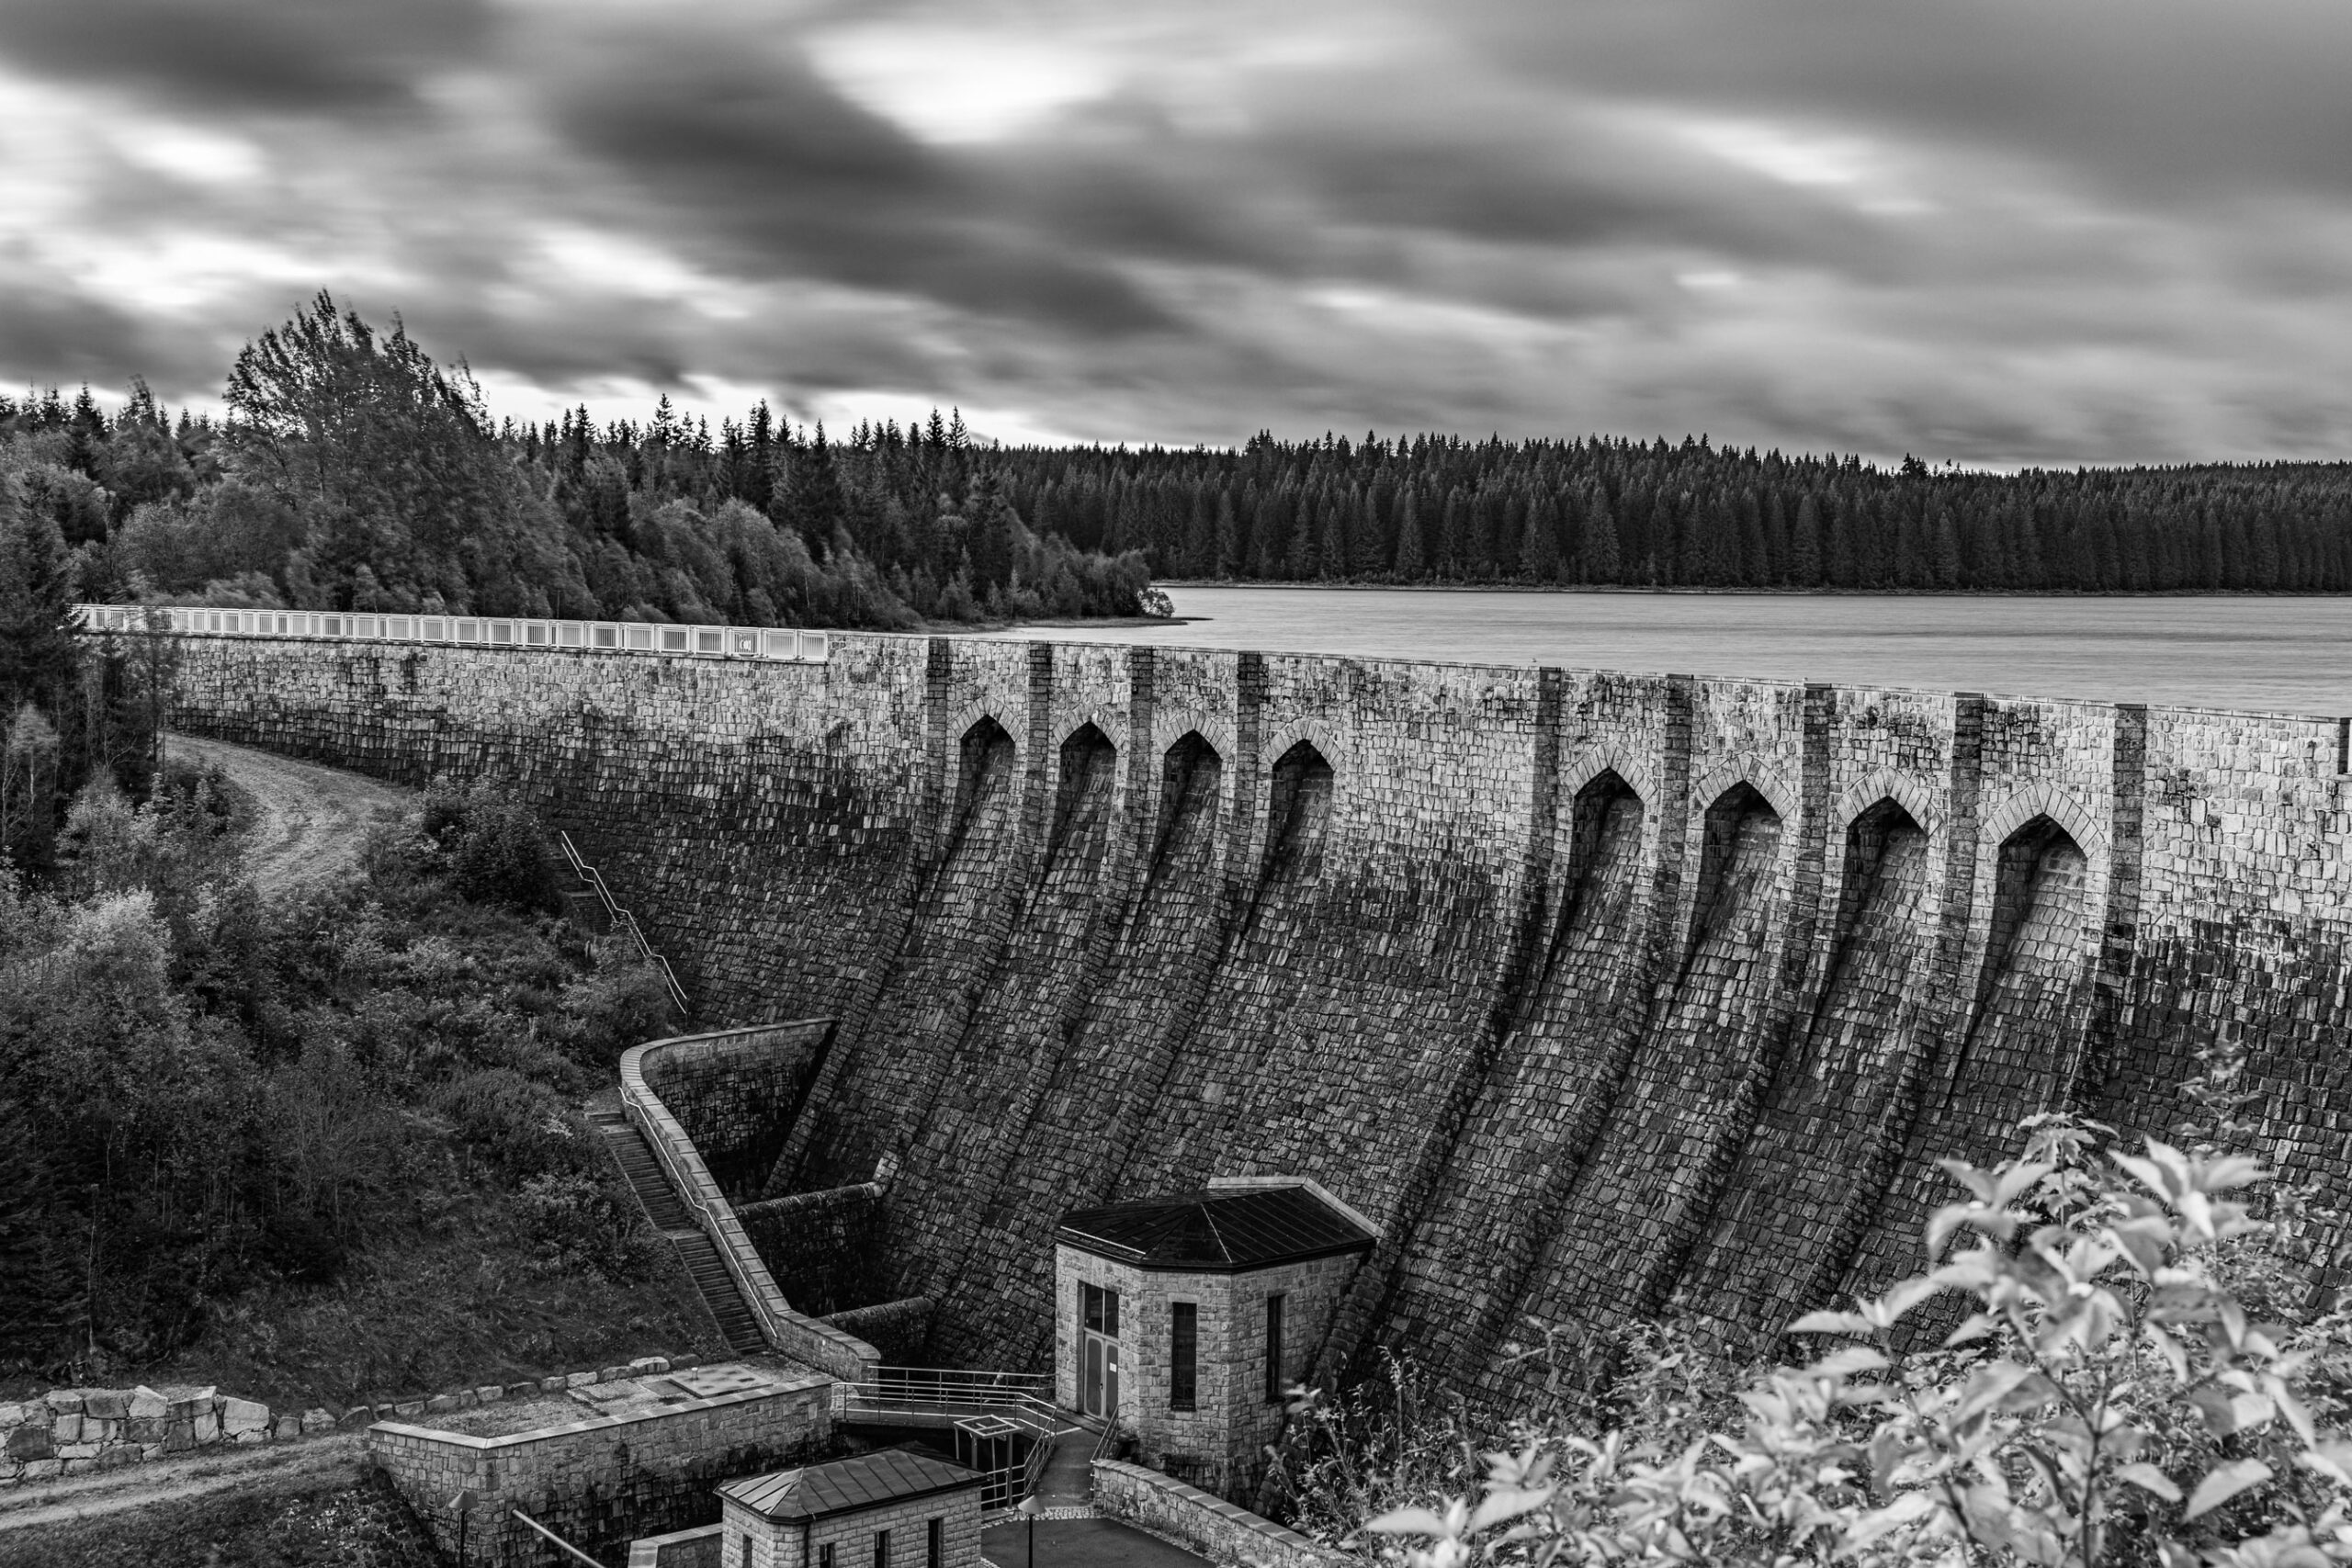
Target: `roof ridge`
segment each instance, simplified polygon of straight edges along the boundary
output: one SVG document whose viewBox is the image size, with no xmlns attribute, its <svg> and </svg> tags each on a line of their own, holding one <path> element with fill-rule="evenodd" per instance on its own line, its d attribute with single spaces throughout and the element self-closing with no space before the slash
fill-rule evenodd
<svg viewBox="0 0 2352 1568">
<path fill-rule="evenodd" d="M 1222 1260 L 1230 1263 L 1234 1261 L 1233 1254 L 1216 1224 L 1211 1201 L 1202 1201 L 1196 1203 L 1214 1239 Z"/>
</svg>

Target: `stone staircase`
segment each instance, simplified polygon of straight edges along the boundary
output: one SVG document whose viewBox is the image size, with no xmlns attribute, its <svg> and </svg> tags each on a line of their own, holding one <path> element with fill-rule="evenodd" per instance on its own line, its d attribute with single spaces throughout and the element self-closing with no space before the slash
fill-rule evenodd
<svg viewBox="0 0 2352 1568">
<path fill-rule="evenodd" d="M 668 1239 L 695 1284 L 729 1347 L 740 1355 L 764 1355 L 770 1348 L 712 1241 L 696 1226 L 639 1131 L 620 1111 L 597 1108 L 587 1112 L 629 1183 L 648 1221 Z"/>
</svg>

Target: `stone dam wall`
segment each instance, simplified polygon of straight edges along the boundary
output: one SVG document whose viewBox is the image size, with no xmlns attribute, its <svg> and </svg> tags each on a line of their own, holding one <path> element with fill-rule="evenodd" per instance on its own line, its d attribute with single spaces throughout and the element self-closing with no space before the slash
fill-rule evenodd
<svg viewBox="0 0 2352 1568">
<path fill-rule="evenodd" d="M 925 1353 L 944 1365 L 1047 1365 L 1054 1218 L 1066 1209 L 1248 1173 L 1310 1175 L 1385 1226 L 1321 1353 L 1327 1373 L 1395 1342 L 1494 1397 L 1532 1394 L 1546 1371 L 1504 1353 L 1532 1317 L 1590 1328 L 1670 1309 L 1734 1341 L 1775 1332 L 1803 1308 L 1914 1266 L 1938 1154 L 1994 1156 L 2024 1114 L 2062 1107 L 2161 1131 L 2199 1047 L 2242 1041 L 2272 1112 L 2263 1156 L 2350 1198 L 2352 901 L 2344 720 L 1823 685 L 1148 648 L 838 635 L 829 663 L 774 665 L 545 651 L 189 637 L 176 714 L 184 728 L 401 779 L 503 775 L 576 840 L 677 966 L 701 1023 L 824 1016 L 840 1021 L 812 1080 L 770 1092 L 800 1109 L 729 1186 L 763 1200 L 882 1181 L 889 1255 L 870 1292 L 934 1302 Z"/>
</svg>

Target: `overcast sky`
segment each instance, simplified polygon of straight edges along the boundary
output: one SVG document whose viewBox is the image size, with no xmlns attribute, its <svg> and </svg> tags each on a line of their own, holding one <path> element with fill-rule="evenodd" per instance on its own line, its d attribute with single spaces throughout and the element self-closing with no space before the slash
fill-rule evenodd
<svg viewBox="0 0 2352 1568">
<path fill-rule="evenodd" d="M 397 311 L 436 356 L 469 360 L 497 412 L 536 417 L 584 399 L 600 416 L 641 415 L 659 389 L 714 417 L 759 397 L 835 423 L 952 404 L 1000 438 L 1238 443 L 1257 429 L 1651 434 L 1996 465 L 2352 455 L 2352 17 L 2341 0 L 1099 0 L 1083 4 L 628 5 L 580 0 L 0 0 L 0 381 L 121 389 L 141 372 L 167 401 L 213 402 L 236 349 L 322 286 L 379 321 Z"/>
</svg>

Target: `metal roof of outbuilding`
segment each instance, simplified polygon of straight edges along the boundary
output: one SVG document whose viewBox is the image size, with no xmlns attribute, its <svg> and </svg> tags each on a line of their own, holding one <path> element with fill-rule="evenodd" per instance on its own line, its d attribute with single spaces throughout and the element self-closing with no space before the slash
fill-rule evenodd
<svg viewBox="0 0 2352 1568">
<path fill-rule="evenodd" d="M 1057 1239 L 1091 1254 L 1152 1270 L 1236 1272 L 1372 1247 L 1378 1237 L 1355 1218 L 1305 1184 L 1241 1188 L 1212 1188 L 1070 1212 L 1061 1217 Z"/>
<path fill-rule="evenodd" d="M 924 1454 L 901 1449 L 889 1449 L 797 1469 L 738 1479 L 717 1487 L 718 1495 L 773 1520 L 796 1522 L 830 1517 L 982 1484 L 982 1474 Z"/>
</svg>

